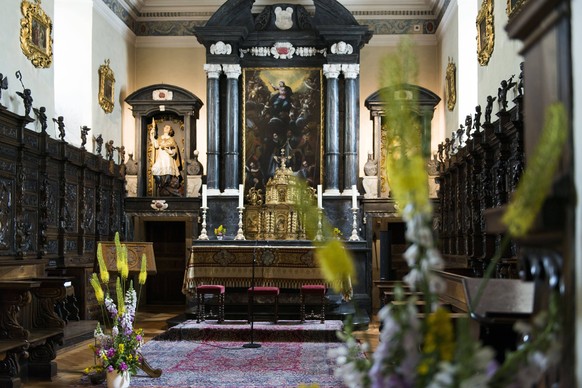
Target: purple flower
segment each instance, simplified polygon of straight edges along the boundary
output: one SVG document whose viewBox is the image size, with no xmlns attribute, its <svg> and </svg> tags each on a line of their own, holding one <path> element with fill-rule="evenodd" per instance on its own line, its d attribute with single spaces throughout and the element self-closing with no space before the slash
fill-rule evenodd
<svg viewBox="0 0 582 388">
<path fill-rule="evenodd" d="M 119 367 L 121 371 L 126 371 L 128 368 L 127 364 L 125 362 L 121 362 Z"/>
<path fill-rule="evenodd" d="M 107 354 L 106 352 L 108 358 L 112 358 L 115 354 L 115 349 L 113 348 L 111 348 L 107 350 Z"/>
<path fill-rule="evenodd" d="M 113 372 L 114 370 L 113 366 L 111 365 L 110 364 L 107 368 L 108 373 L 109 372 Z"/>
<path fill-rule="evenodd" d="M 142 341 L 142 336 L 140 335 L 136 335 L 136 339 L 138 342 Z"/>
</svg>

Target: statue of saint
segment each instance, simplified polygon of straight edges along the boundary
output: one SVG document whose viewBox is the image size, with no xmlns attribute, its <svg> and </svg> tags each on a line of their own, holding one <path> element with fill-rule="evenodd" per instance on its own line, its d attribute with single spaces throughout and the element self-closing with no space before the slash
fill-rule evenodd
<svg viewBox="0 0 582 388">
<path fill-rule="evenodd" d="M 158 139 L 156 135 L 156 126 L 154 120 L 150 133 L 150 140 L 154 151 L 155 159 L 153 164 L 151 170 L 157 185 L 159 195 L 174 196 L 181 196 L 180 189 L 182 181 L 182 177 L 181 173 L 183 166 L 178 146 L 174 138 L 174 131 L 170 125 L 165 125 L 163 129 L 163 133 Z"/>
</svg>

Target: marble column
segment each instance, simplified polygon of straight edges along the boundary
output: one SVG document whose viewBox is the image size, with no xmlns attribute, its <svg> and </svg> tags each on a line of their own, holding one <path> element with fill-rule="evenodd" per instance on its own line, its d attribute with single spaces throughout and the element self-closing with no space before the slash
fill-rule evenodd
<svg viewBox="0 0 582 388">
<path fill-rule="evenodd" d="M 359 134 L 359 81 L 358 77 L 360 68 L 359 64 L 342 64 L 342 70 L 345 80 L 345 114 L 344 137 L 344 191 L 347 189 L 351 191 L 352 186 L 358 184 L 359 168 L 358 158 Z"/>
<path fill-rule="evenodd" d="M 325 193 L 331 195 L 335 195 L 339 194 L 340 149 L 339 148 L 340 143 L 339 124 L 339 90 L 338 79 L 341 69 L 341 64 L 323 64 L 323 72 L 327 80 L 325 136 Z"/>
<path fill-rule="evenodd" d="M 221 64 L 205 64 L 204 69 L 207 74 L 207 122 L 207 186 L 209 191 L 219 191 L 220 155 L 220 110 L 219 77 L 222 71 Z"/>
<path fill-rule="evenodd" d="M 240 176 L 240 151 L 239 140 L 240 136 L 239 123 L 240 110 L 239 103 L 239 78 L 241 74 L 241 66 L 237 64 L 224 64 L 223 69 L 227 77 L 226 110 L 224 147 L 224 160 L 225 164 L 224 189 L 225 193 L 230 194 L 237 194 Z"/>
</svg>

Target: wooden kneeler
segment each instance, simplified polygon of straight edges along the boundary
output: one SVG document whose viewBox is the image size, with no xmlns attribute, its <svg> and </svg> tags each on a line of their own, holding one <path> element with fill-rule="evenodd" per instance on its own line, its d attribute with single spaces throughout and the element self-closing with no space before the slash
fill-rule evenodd
<svg viewBox="0 0 582 388">
<path fill-rule="evenodd" d="M 303 285 L 300 289 L 300 305 L 301 323 L 305 323 L 306 318 L 318 318 L 322 324 L 325 322 L 325 303 L 326 285 Z M 310 313 L 309 316 L 306 316 L 305 309 L 305 295 L 311 295 L 320 296 L 321 300 L 321 313 L 319 314 Z"/>
</svg>

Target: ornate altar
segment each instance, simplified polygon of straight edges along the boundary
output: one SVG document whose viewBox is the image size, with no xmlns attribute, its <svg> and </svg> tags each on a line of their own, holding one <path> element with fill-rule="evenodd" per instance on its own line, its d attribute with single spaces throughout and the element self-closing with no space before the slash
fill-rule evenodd
<svg viewBox="0 0 582 388">
<path fill-rule="evenodd" d="M 306 240 L 305 218 L 301 208 L 296 205 L 308 201 L 315 205 L 316 197 L 315 190 L 301 182 L 294 174 L 291 168 L 286 166 L 287 157 L 283 155 L 277 159 L 280 163 L 280 167 L 276 169 L 274 176 L 267 182 L 264 195 L 261 188 L 251 187 L 246 194 L 247 205 L 245 209 L 244 223 L 246 238 L 252 240 Z"/>
</svg>

